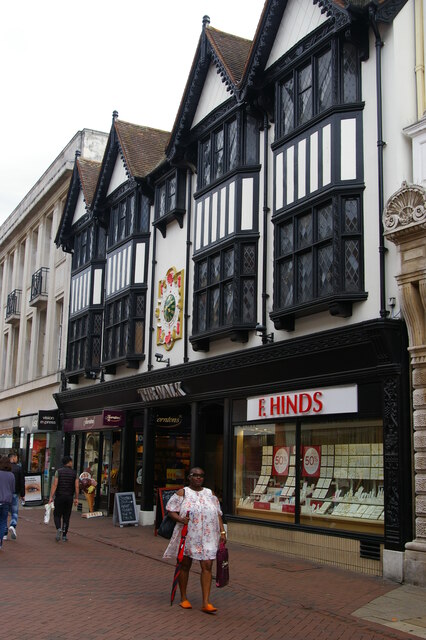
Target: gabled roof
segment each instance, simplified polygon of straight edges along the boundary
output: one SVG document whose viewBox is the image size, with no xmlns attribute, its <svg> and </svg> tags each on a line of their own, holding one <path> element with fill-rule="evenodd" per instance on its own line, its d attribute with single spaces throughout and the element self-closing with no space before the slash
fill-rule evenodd
<svg viewBox="0 0 426 640">
<path fill-rule="evenodd" d="M 243 100 L 246 96 L 249 89 L 262 83 L 262 76 L 287 5 L 287 0 L 266 0 L 262 14 L 260 18 L 240 88 L 240 99 Z M 370 19 L 370 8 L 377 22 L 391 22 L 403 6 L 408 0 L 312 0 L 313 4 L 318 6 L 321 12 L 325 14 L 330 20 L 333 30 L 339 30 L 344 28 L 352 22 L 362 17 L 367 27 Z"/>
<path fill-rule="evenodd" d="M 228 80 L 231 90 L 237 87 L 242 79 L 246 61 L 252 45 L 251 40 L 241 38 L 237 36 L 220 31 L 208 25 L 205 30 L 206 36 L 211 46 L 211 52 L 213 59 L 217 66 L 221 66 L 226 73 L 226 77 L 225 81 Z"/>
<path fill-rule="evenodd" d="M 202 31 L 191 68 L 166 151 L 167 156 L 171 159 L 175 154 L 177 146 L 185 134 L 190 129 L 209 68 L 211 63 L 215 64 L 230 94 L 238 97 L 239 86 L 244 75 L 245 66 L 252 46 L 252 41 L 221 31 L 210 26 L 210 19 L 204 15 Z"/>
<path fill-rule="evenodd" d="M 101 167 L 101 162 L 94 161 L 85 159 L 81 157 L 76 158 L 76 163 L 84 198 L 87 208 L 90 208 L 94 195 Z"/>
<path fill-rule="evenodd" d="M 165 159 L 165 149 L 171 133 L 161 130 L 137 125 L 116 119 L 114 123 L 122 156 L 128 173 L 132 178 L 144 178 L 161 162 Z"/>
<path fill-rule="evenodd" d="M 131 179 L 142 181 L 161 163 L 165 160 L 165 148 L 171 133 L 165 131 L 138 125 L 118 120 L 118 113 L 114 111 L 112 124 L 93 201 L 94 217 L 102 217 L 102 203 L 107 194 L 110 181 L 118 155 L 120 155 L 124 165 L 127 176 Z"/>
<path fill-rule="evenodd" d="M 77 151 L 72 175 L 63 212 L 55 240 L 55 244 L 62 247 L 64 251 L 72 251 L 71 241 L 71 229 L 80 191 L 82 191 L 87 213 L 91 207 L 101 167 L 101 163 L 80 157 L 80 152 Z"/>
</svg>

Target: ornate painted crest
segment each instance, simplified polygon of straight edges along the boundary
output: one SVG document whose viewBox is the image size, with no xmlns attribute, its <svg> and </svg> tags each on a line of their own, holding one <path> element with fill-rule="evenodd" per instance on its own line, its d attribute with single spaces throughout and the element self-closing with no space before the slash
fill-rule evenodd
<svg viewBox="0 0 426 640">
<path fill-rule="evenodd" d="M 176 340 L 181 339 L 183 334 L 182 318 L 183 316 L 183 270 L 177 272 L 175 267 L 171 267 L 167 272 L 165 278 L 159 281 L 158 295 L 158 299 L 156 311 L 157 323 L 157 345 L 163 345 L 167 350 L 171 350 Z"/>
</svg>

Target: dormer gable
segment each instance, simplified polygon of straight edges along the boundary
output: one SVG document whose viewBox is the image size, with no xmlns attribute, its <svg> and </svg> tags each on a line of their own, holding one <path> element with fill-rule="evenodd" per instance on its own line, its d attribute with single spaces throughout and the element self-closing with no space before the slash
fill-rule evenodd
<svg viewBox="0 0 426 640">
<path fill-rule="evenodd" d="M 142 126 L 118 120 L 118 113 L 114 111 L 112 124 L 94 198 L 94 215 L 102 225 L 107 225 L 105 200 L 127 181 L 140 184 L 147 195 L 154 196 L 148 179 L 149 175 L 165 158 L 164 150 L 169 138 L 169 132 Z"/>
<path fill-rule="evenodd" d="M 73 225 L 80 221 L 83 223 L 84 219 L 90 215 L 91 208 L 96 187 L 101 167 L 101 163 L 80 157 L 80 152 L 77 151 L 72 175 L 63 212 L 55 240 L 55 244 L 66 252 L 72 252 L 73 240 L 71 230 Z"/>
<path fill-rule="evenodd" d="M 207 95 L 215 81 L 214 69 L 218 80 L 225 85 L 220 91 L 215 90 L 216 94 L 213 100 L 220 104 L 228 96 L 238 100 L 239 94 L 239 87 L 244 74 L 245 65 L 252 45 L 252 41 L 220 31 L 210 26 L 210 19 L 206 15 L 203 19 L 202 31 L 184 92 L 167 148 L 165 153 L 170 161 L 179 156 L 179 147 L 187 139 L 190 129 L 204 114 L 205 108 L 200 102 L 206 82 L 209 83 Z M 200 112 L 196 113 L 200 103 Z"/>
</svg>

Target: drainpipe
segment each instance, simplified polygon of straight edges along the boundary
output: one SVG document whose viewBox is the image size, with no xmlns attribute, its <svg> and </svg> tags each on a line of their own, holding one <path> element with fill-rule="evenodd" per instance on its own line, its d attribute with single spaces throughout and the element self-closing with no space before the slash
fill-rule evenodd
<svg viewBox="0 0 426 640">
<path fill-rule="evenodd" d="M 157 229 L 154 225 L 153 232 L 153 241 L 151 271 L 151 289 L 150 312 L 149 337 L 148 360 L 148 371 L 152 370 L 153 367 L 152 362 L 152 342 L 155 328 L 153 324 L 154 311 L 155 287 L 156 256 L 156 243 Z"/>
<path fill-rule="evenodd" d="M 270 210 L 268 206 L 268 135 L 269 125 L 267 112 L 265 110 L 264 117 L 264 121 L 263 125 L 264 131 L 264 150 L 263 167 L 264 185 L 263 202 L 263 261 L 262 284 L 262 323 L 263 327 L 267 328 L 267 300 L 269 296 L 267 292 L 267 261 L 268 249 L 267 245 L 268 229 L 268 219 L 267 217 Z M 262 343 L 264 339 L 262 338 Z"/>
<path fill-rule="evenodd" d="M 383 166 L 383 149 L 385 145 L 382 136 L 382 108 L 381 65 L 381 50 L 384 44 L 381 38 L 376 20 L 375 10 L 370 6 L 369 14 L 371 25 L 375 36 L 376 58 L 376 82 L 377 104 L 377 126 L 378 168 L 379 211 L 379 265 L 380 287 L 380 317 L 385 318 L 390 314 L 386 309 L 385 268 L 385 255 L 387 251 L 384 241 L 384 231 L 382 219 L 384 204 L 384 189 Z"/>
<path fill-rule="evenodd" d="M 189 361 L 188 353 L 189 333 L 189 318 L 190 316 L 188 312 L 189 304 L 189 298 L 188 294 L 189 288 L 189 271 L 191 248 L 191 223 L 192 201 L 192 174 L 191 170 L 188 170 L 187 175 L 187 212 L 186 216 L 187 222 L 186 256 L 185 273 L 184 307 L 184 364 Z"/>
<path fill-rule="evenodd" d="M 425 77 L 424 54 L 424 28 L 423 5 L 423 0 L 415 0 L 415 34 L 416 56 L 415 66 L 417 101 L 417 116 L 420 121 L 425 111 Z"/>
</svg>

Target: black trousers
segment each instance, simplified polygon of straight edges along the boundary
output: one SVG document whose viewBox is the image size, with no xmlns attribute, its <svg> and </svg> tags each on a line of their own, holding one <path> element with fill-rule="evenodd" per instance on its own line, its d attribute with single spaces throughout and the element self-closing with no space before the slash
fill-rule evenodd
<svg viewBox="0 0 426 640">
<path fill-rule="evenodd" d="M 56 529 L 62 529 L 64 535 L 66 535 L 69 527 L 69 523 L 72 510 L 73 502 L 73 497 L 63 496 L 55 497 L 54 504 L 54 521 Z"/>
</svg>

